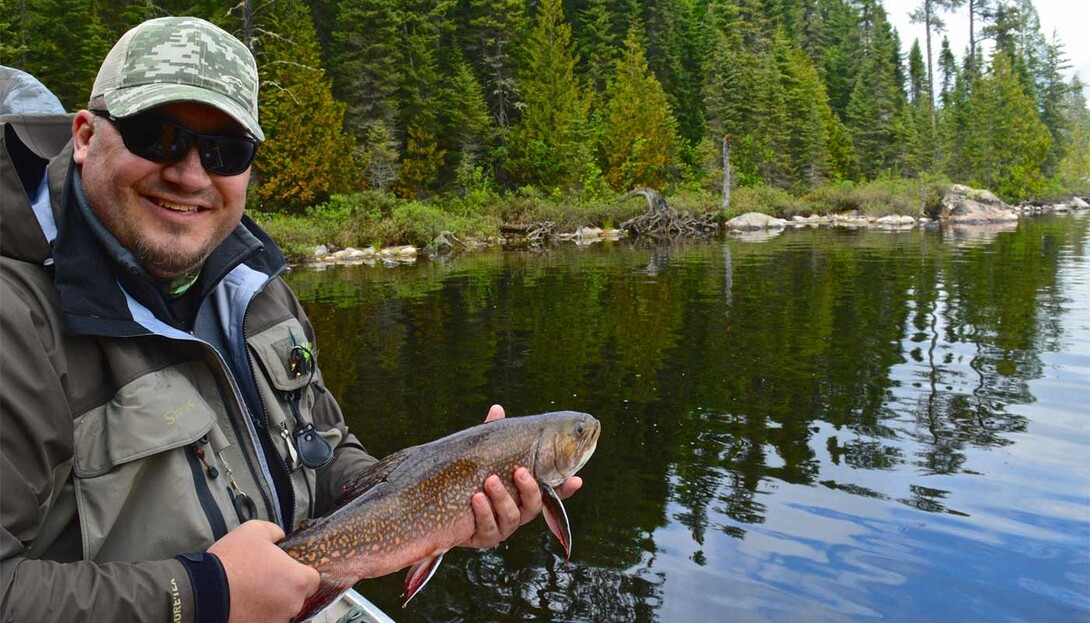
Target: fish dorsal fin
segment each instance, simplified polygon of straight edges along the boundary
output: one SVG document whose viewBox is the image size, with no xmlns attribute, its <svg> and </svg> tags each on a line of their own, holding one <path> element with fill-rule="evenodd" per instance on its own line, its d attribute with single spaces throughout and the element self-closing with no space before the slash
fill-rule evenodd
<svg viewBox="0 0 1090 623">
<path fill-rule="evenodd" d="M 394 452 L 363 470 L 344 485 L 343 494 L 340 505 L 343 505 L 356 498 L 376 486 L 386 481 L 391 473 L 412 454 L 413 446 Z"/>
</svg>

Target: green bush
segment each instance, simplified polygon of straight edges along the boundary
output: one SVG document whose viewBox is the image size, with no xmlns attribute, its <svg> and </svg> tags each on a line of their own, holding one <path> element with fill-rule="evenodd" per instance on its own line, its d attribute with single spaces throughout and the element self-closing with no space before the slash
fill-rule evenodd
<svg viewBox="0 0 1090 623">
<path fill-rule="evenodd" d="M 737 215 L 749 212 L 758 212 L 782 218 L 786 218 L 807 212 L 807 208 L 804 202 L 782 189 L 766 186 L 742 187 L 733 190 L 731 194 L 731 203 L 727 216 Z"/>
</svg>

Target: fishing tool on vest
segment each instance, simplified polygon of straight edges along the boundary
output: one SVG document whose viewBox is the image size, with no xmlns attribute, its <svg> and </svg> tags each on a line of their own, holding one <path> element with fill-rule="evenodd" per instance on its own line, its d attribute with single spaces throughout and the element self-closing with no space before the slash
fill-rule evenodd
<svg viewBox="0 0 1090 623">
<path fill-rule="evenodd" d="M 330 443 L 319 435 L 313 424 L 305 421 L 298 406 L 300 390 L 295 390 L 282 392 L 284 398 L 288 403 L 295 421 L 295 445 L 297 449 L 299 462 L 306 468 L 317 469 L 328 464 L 333 459 L 333 451 Z M 298 344 L 294 335 L 289 329 L 291 345 L 288 355 L 288 364 L 289 372 L 295 379 L 308 374 L 308 385 L 312 382 L 316 371 L 313 354 L 307 346 Z"/>
</svg>

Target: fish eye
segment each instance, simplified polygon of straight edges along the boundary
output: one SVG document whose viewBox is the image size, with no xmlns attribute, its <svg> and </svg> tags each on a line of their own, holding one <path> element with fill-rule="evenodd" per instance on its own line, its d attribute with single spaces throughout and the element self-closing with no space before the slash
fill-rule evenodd
<svg viewBox="0 0 1090 623">
<path fill-rule="evenodd" d="M 577 423 L 576 431 L 577 435 L 583 435 L 585 431 L 585 426 L 583 423 L 579 423 L 578 425 Z"/>
</svg>

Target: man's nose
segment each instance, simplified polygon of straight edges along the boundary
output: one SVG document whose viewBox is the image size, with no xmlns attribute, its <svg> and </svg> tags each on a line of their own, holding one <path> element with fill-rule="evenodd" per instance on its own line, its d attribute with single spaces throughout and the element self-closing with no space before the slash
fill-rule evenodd
<svg viewBox="0 0 1090 623">
<path fill-rule="evenodd" d="M 211 181 L 210 176 L 201 163 L 198 146 L 194 143 L 180 161 L 166 165 L 163 170 L 162 175 L 168 181 L 186 189 L 196 189 L 203 188 L 209 185 Z"/>
</svg>

